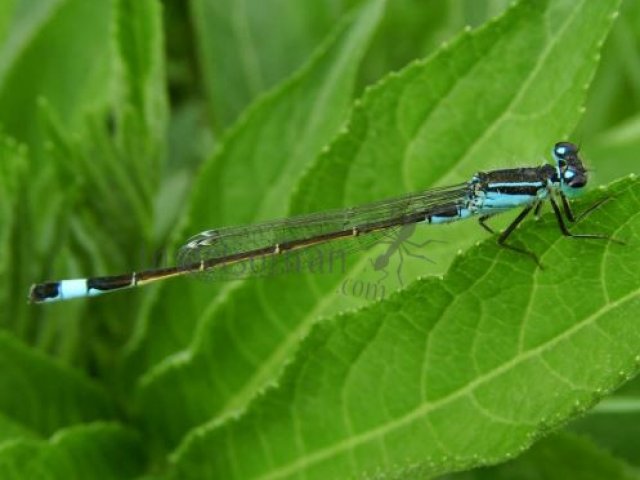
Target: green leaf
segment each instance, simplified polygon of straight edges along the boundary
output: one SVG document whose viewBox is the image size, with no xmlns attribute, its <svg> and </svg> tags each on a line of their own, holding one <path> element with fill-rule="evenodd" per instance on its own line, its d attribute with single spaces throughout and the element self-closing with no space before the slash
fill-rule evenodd
<svg viewBox="0 0 640 480">
<path fill-rule="evenodd" d="M 499 480 L 530 479 L 563 480 L 569 478 L 579 478 L 583 480 L 627 480 L 638 479 L 637 475 L 632 474 L 628 465 L 596 447 L 593 443 L 584 438 L 565 433 L 551 436 L 539 442 L 523 455 L 516 459 L 499 466 L 474 470 L 461 474 L 442 477 L 441 480 L 479 480 L 484 479 Z"/>
<path fill-rule="evenodd" d="M 79 479 L 88 478 L 117 480 L 137 477 L 142 472 L 144 465 L 144 454 L 140 440 L 132 431 L 116 425 L 106 424 L 92 424 L 79 426 L 59 431 L 49 441 L 37 440 L 19 440 L 0 445 L 0 476 L 4 479 Z"/>
<path fill-rule="evenodd" d="M 114 407 L 104 391 L 76 372 L 54 362 L 37 351 L 28 348 L 6 333 L 0 333 L 0 383 L 0 412 L 9 419 L 43 435 L 47 435 L 65 426 L 86 421 L 113 417 L 115 411 Z"/>
<path fill-rule="evenodd" d="M 0 48 L 0 80 L 4 78 L 11 66 L 22 53 L 30 41 L 35 38 L 46 23 L 54 14 L 56 10 L 64 0 L 46 0 L 36 3 L 21 2 L 17 0 L 10 0 L 2 3 L 0 14 L 0 21 L 2 25 L 2 32 Z"/>
<path fill-rule="evenodd" d="M 179 230 L 182 243 L 186 237 L 213 226 L 241 222 L 251 222 L 284 214 L 288 204 L 283 200 L 324 145 L 335 135 L 344 119 L 353 91 L 357 68 L 382 14 L 385 1 L 373 0 L 363 9 L 340 23 L 327 41 L 308 63 L 286 82 L 256 103 L 229 133 L 215 156 L 206 163 L 197 178 L 185 218 L 185 224 Z M 224 295 L 210 285 L 198 285 L 193 282 L 171 282 L 157 291 L 130 346 L 131 354 L 127 368 L 129 374 L 140 372 L 169 354 L 184 347 L 191 341 L 193 330 L 204 310 Z"/>
<path fill-rule="evenodd" d="M 616 10 L 616 2 L 598 6 L 561 0 L 552 2 L 524 1 L 475 33 L 465 33 L 431 59 L 414 63 L 399 74 L 392 74 L 376 86 L 355 109 L 348 129 L 314 165 L 292 203 L 296 212 L 315 210 L 322 201 L 326 207 L 355 204 L 437 184 L 450 184 L 467 180 L 472 172 L 486 168 L 498 168 L 545 161 L 550 146 L 560 139 L 566 139 L 580 117 L 586 90 L 597 66 L 598 51 L 609 29 Z M 556 75 L 550 78 L 548 71 L 555 71 Z"/>
<path fill-rule="evenodd" d="M 294 0 L 260 0 L 219 2 L 215 0 L 194 0 L 191 4 L 191 17 L 195 27 L 199 58 L 212 116 L 218 126 L 225 127 L 231 124 L 251 101 L 291 74 L 304 62 L 349 6 L 365 3 L 361 0 L 316 0 L 301 2 Z"/>
<path fill-rule="evenodd" d="M 579 232 L 603 232 L 624 240 L 626 244 L 567 239 L 559 233 L 553 214 L 547 214 L 541 222 L 527 224 L 511 241 L 526 245 L 539 255 L 546 268 L 541 271 L 530 259 L 499 247 L 490 239 L 457 258 L 443 280 L 432 278 L 418 281 L 385 302 L 317 324 L 302 345 L 277 386 L 258 398 L 241 418 L 196 431 L 174 456 L 177 478 L 340 478 L 384 475 L 389 478 L 405 478 L 418 470 L 421 478 L 505 460 L 527 448 L 534 440 L 586 408 L 639 370 L 640 328 L 635 320 L 640 312 L 640 181 L 634 179 L 621 182 L 579 203 L 578 212 L 604 196 L 612 199 L 574 228 Z"/>
<path fill-rule="evenodd" d="M 147 162 L 139 160 L 132 165 L 132 169 L 140 176 L 155 177 L 151 174 L 159 167 L 160 146 L 164 140 L 168 111 L 163 50 L 162 14 L 161 5 L 155 0 L 142 0 L 133 2 L 126 0 L 118 0 L 117 9 L 117 44 L 119 57 L 124 66 L 124 100 L 121 108 L 125 110 L 130 108 L 135 110 L 135 116 L 128 120 L 136 120 L 136 125 L 125 124 L 121 127 L 123 135 L 129 135 L 129 145 L 135 142 L 142 143 L 140 150 L 131 152 L 142 155 Z"/>
<path fill-rule="evenodd" d="M 505 10 L 508 4 L 507 0 L 496 0 L 487 2 L 467 1 L 415 0 L 395 0 L 389 4 L 381 25 L 363 63 L 363 67 L 361 84 L 367 86 L 385 76 L 388 72 L 398 70 L 417 58 L 425 57 L 439 48 L 442 43 L 451 38 L 467 26 L 478 26 Z"/>
<path fill-rule="evenodd" d="M 429 60 L 416 62 L 399 73 L 390 75 L 358 100 L 347 128 L 305 175 L 292 202 L 294 213 L 355 205 L 421 189 L 437 183 L 455 183 L 469 178 L 477 169 L 538 162 L 549 147 L 575 125 L 585 93 L 583 87 L 590 80 L 596 65 L 595 54 L 611 23 L 614 3 L 575 2 L 567 0 L 550 3 L 524 1 L 494 22 L 474 33 L 466 33 Z M 297 275 L 287 278 L 254 279 L 209 303 L 190 347 L 169 358 L 142 378 L 140 409 L 152 429 L 168 429 L 169 438 L 175 438 L 187 428 L 205 422 L 211 425 L 242 408 L 259 391 L 277 378 L 285 361 L 316 320 L 358 302 L 343 295 L 346 281 L 361 278 L 375 284 L 374 272 L 366 272 L 370 258 L 350 254 L 346 269 L 335 275 Z M 428 268 L 423 261 L 405 258 L 405 266 L 413 263 L 414 273 L 441 273 L 456 252 L 486 233 L 472 223 L 447 227 L 446 243 L 428 250 L 438 264 Z M 184 294 L 176 281 L 173 287 L 180 294 L 168 298 L 183 308 L 181 320 L 200 311 L 185 309 Z M 174 335 L 181 335 L 178 325 L 169 331 Z M 180 414 L 174 414 L 176 404 L 181 405 Z M 426 234 L 438 235 L 433 227 Z M 209 205 L 203 197 L 202 207 Z"/>
<path fill-rule="evenodd" d="M 100 0 L 89 2 L 82 0 L 47 0 L 35 2 L 21 1 L 16 5 L 6 39 L 0 52 L 0 121 L 8 134 L 38 150 L 42 147 L 44 136 L 38 121 L 37 99 L 42 96 L 49 101 L 65 126 L 72 129 L 77 128 L 85 110 L 105 104 L 112 94 L 109 81 L 113 55 L 111 47 L 112 1 Z"/>
<path fill-rule="evenodd" d="M 229 133 L 215 156 L 203 168 L 199 175 L 190 204 L 188 219 L 189 225 L 182 230 L 202 229 L 213 222 L 218 225 L 259 220 L 286 213 L 287 205 L 282 201 L 281 193 L 290 191 L 301 175 L 327 142 L 334 136 L 344 119 L 350 103 L 354 78 L 358 65 L 382 14 L 385 2 L 381 0 L 373 0 L 340 23 L 310 61 L 287 81 L 255 104 Z"/>
</svg>

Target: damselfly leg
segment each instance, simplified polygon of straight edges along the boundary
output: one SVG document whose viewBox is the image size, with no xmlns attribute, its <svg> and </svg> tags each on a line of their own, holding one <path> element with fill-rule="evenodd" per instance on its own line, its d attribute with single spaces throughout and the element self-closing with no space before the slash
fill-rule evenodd
<svg viewBox="0 0 640 480">
<path fill-rule="evenodd" d="M 524 248 L 515 246 L 510 244 L 507 244 L 506 241 L 511 234 L 518 226 L 532 211 L 539 212 L 541 202 L 537 202 L 536 204 L 525 207 L 509 226 L 502 232 L 498 238 L 498 242 L 499 246 L 528 256 L 533 259 L 540 268 L 544 268 L 536 255 L 532 252 Z M 480 226 L 493 235 L 496 232 L 485 222 L 496 214 L 486 214 L 479 217 L 478 222 Z"/>
<path fill-rule="evenodd" d="M 561 211 L 553 195 L 548 198 L 551 204 L 560 229 L 563 235 L 573 238 L 592 239 L 608 240 L 620 244 L 624 244 L 624 242 L 604 234 L 573 234 L 568 229 Z M 559 194 L 561 199 L 566 219 L 573 223 L 577 222 L 584 218 L 609 200 L 609 198 L 604 198 L 596 202 L 576 217 L 572 210 L 569 202 L 565 195 L 560 192 Z"/>
<path fill-rule="evenodd" d="M 502 232 L 498 238 L 498 243 L 500 246 L 508 249 L 528 256 L 533 259 L 539 268 L 543 269 L 543 266 L 536 254 L 529 250 L 506 243 L 508 238 L 518 226 L 533 210 L 537 208 L 537 202 L 536 204 L 525 207 L 504 231 Z"/>
<path fill-rule="evenodd" d="M 539 220 L 541 215 L 541 211 L 544 204 L 543 202 L 538 202 L 534 210 L 534 215 L 537 221 L 538 220 Z"/>
<path fill-rule="evenodd" d="M 601 199 L 586 210 L 577 216 L 573 212 L 569 202 L 565 195 L 559 192 L 564 212 L 564 216 L 554 196 L 553 192 L 550 192 L 548 198 L 553 210 L 560 230 L 564 236 L 580 239 L 593 239 L 608 240 L 620 244 L 624 244 L 624 242 L 603 234 L 574 234 L 568 229 L 565 219 L 572 223 L 576 223 L 607 202 L 609 198 Z M 501 233 L 498 239 L 498 245 L 520 253 L 525 254 L 534 260 L 539 267 L 544 268 L 538 257 L 532 252 L 526 249 L 507 244 L 506 241 L 511 234 L 526 217 L 533 211 L 534 215 L 538 216 L 544 202 L 540 201 L 532 205 L 525 207 L 509 226 Z M 482 227 L 491 232 L 493 230 L 484 223 L 492 215 L 485 215 L 480 217 L 479 222 Z"/>
</svg>

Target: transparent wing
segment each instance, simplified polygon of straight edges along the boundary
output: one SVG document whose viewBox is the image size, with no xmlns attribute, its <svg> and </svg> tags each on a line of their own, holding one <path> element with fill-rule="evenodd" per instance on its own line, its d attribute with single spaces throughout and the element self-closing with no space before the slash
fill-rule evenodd
<svg viewBox="0 0 640 480">
<path fill-rule="evenodd" d="M 203 261 L 228 258 L 241 253 L 267 250 L 269 254 L 262 253 L 243 260 L 227 264 L 221 264 L 206 270 L 206 276 L 218 280 L 236 279 L 249 276 L 272 275 L 303 272 L 331 272 L 345 267 L 345 256 L 357 250 L 365 249 L 383 239 L 394 235 L 403 225 L 424 220 L 427 215 L 437 214 L 439 209 L 445 210 L 453 204 L 462 205 L 467 200 L 468 184 L 461 184 L 451 187 L 439 188 L 356 207 L 304 215 L 246 226 L 230 227 L 204 231 L 188 240 L 178 253 L 178 264 L 186 269 Z M 275 256 L 276 245 L 284 245 L 307 240 L 313 241 L 306 247 L 283 251 Z M 336 233 L 359 233 L 334 237 Z"/>
</svg>

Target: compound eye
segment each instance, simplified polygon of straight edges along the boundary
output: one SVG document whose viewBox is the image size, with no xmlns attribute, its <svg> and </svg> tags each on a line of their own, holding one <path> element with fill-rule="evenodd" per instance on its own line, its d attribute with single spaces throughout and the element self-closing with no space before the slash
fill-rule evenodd
<svg viewBox="0 0 640 480">
<path fill-rule="evenodd" d="M 577 146 L 569 142 L 558 142 L 554 147 L 553 151 L 554 155 L 558 161 L 562 161 L 573 156 L 576 156 L 578 152 Z"/>
</svg>

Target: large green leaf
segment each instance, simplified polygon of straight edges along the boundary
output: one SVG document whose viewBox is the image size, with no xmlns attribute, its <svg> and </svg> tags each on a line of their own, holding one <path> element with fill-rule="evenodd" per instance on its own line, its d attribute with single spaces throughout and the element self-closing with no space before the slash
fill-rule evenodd
<svg viewBox="0 0 640 480">
<path fill-rule="evenodd" d="M 512 241 L 523 242 L 539 255 L 546 269 L 538 269 L 531 259 L 500 248 L 489 240 L 458 257 L 444 279 L 423 279 L 386 301 L 318 324 L 304 341 L 278 386 L 258 398 L 241 418 L 195 432 L 174 457 L 177 478 L 340 478 L 368 476 L 391 478 L 421 478 L 504 460 L 528 447 L 533 440 L 586 409 L 620 383 L 639 371 L 640 329 L 636 321 L 640 307 L 640 181 L 632 179 L 617 184 L 579 203 L 579 211 L 603 196 L 613 198 L 574 229 L 581 232 L 602 232 L 623 239 L 627 244 L 568 239 L 559 233 L 553 214 L 547 214 L 542 222 L 527 224 Z"/>
<path fill-rule="evenodd" d="M 284 214 L 287 208 L 286 195 L 321 149 L 336 133 L 344 119 L 350 102 L 359 63 L 382 14 L 384 1 L 375 0 L 339 24 L 328 40 L 309 62 L 285 83 L 256 103 L 229 133 L 217 153 L 203 167 L 197 178 L 185 217 L 185 224 L 179 230 L 180 239 L 216 225 L 254 221 Z M 148 304 L 152 309 L 144 314 L 137 333 L 130 345 L 131 354 L 127 373 L 139 372 L 191 342 L 193 330 L 204 310 L 223 296 L 210 284 L 198 285 L 193 282 L 171 282 L 157 291 Z"/>
<path fill-rule="evenodd" d="M 464 0 L 459 1 L 423 0 L 397 0 L 389 4 L 381 25 L 363 63 L 363 70 L 361 74 L 361 82 L 365 86 L 377 81 L 391 71 L 399 69 L 414 60 L 428 55 L 438 48 L 444 41 L 448 40 L 464 28 L 470 26 L 477 27 L 505 9 L 509 2 L 505 0 L 497 0 L 480 2 Z"/>
<path fill-rule="evenodd" d="M 213 118 L 218 127 L 229 125 L 254 98 L 293 72 L 331 29 L 341 14 L 351 7 L 362 4 L 363 0 L 310 0 L 303 3 L 292 0 L 260 0 L 219 2 L 214 0 L 196 0 L 190 3 L 203 79 Z M 362 85 L 367 85 L 390 71 L 401 67 L 411 60 L 429 53 L 441 42 L 466 25 L 478 25 L 503 9 L 509 3 L 504 0 L 488 2 L 444 2 L 440 0 L 396 0 L 389 3 L 374 41 L 367 54 L 360 77 Z M 270 15 L 271 11 L 277 11 L 279 15 Z"/>
<path fill-rule="evenodd" d="M 398 74 L 392 74 L 358 100 L 347 128 L 304 176 L 292 203 L 294 212 L 312 211 L 358 204 L 441 183 L 464 181 L 477 169 L 537 162 L 557 139 L 564 138 L 578 119 L 585 88 L 595 69 L 595 54 L 610 25 L 616 4 L 566 1 L 552 2 L 524 1 L 494 22 L 476 32 L 466 33 L 429 60 L 414 63 Z M 276 379 L 284 362 L 317 319 L 354 303 L 339 293 L 349 279 L 375 280 L 367 257 L 351 255 L 347 269 L 333 275 L 306 275 L 250 281 L 209 305 L 189 348 L 165 361 L 142 378 L 140 393 L 140 409 L 151 429 L 174 440 L 189 427 L 205 422 L 214 425 L 223 417 L 243 407 L 261 388 Z M 457 249 L 486 234 L 474 224 L 448 227 L 447 242 L 428 251 L 439 263 L 427 268 L 422 260 L 413 261 L 414 273 L 441 272 Z M 182 406 L 180 413 L 174 413 L 176 403 Z"/>
</svg>

